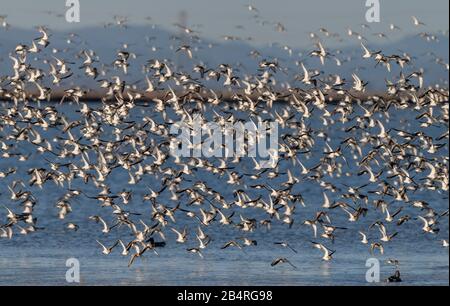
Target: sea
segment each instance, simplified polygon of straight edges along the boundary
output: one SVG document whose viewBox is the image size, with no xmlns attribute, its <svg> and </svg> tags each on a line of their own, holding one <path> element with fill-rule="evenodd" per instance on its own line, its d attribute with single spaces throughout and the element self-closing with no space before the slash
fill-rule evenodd
<svg viewBox="0 0 450 306">
<path fill-rule="evenodd" d="M 47 160 L 56 160 L 50 153 L 39 154 L 33 145 L 23 142 L 14 151 L 29 155 L 27 161 L 19 161 L 17 156 L 0 157 L 0 172 L 12 167 L 17 168 L 16 174 L 0 180 L 0 225 L 7 222 L 5 206 L 18 213 L 21 209 L 20 203 L 12 201 L 9 189 L 13 181 L 22 180 L 26 186 L 21 189 L 31 191 L 37 200 L 33 215 L 37 220 L 38 231 L 23 235 L 15 228 L 12 239 L 0 238 L 0 285 L 54 285 L 69 286 L 92 285 L 148 285 L 152 286 L 209 285 L 249 285 L 253 286 L 314 285 L 326 286 L 341 285 L 385 286 L 390 285 L 449 285 L 449 252 L 442 245 L 442 240 L 449 237 L 448 216 L 439 220 L 439 234 L 427 234 L 422 231 L 422 222 L 415 217 L 423 212 L 407 203 L 392 201 L 392 212 L 403 205 L 401 216 L 410 214 L 413 218 L 400 227 L 387 223 L 388 233 L 399 232 L 393 241 L 384 244 L 385 254 L 371 253 L 368 245 L 362 244 L 358 231 L 367 232 L 370 241 L 378 241 L 380 235 L 376 227 L 368 229 L 375 221 L 384 219 L 384 215 L 369 204 L 376 197 L 369 195 L 368 214 L 356 222 L 348 222 L 348 215 L 339 208 L 330 212 L 333 224 L 346 229 L 337 230 L 334 242 L 320 238 L 314 238 L 311 227 L 302 224 L 305 219 L 313 219 L 323 203 L 323 187 L 311 180 L 304 179 L 300 167 L 281 160 L 279 171 L 284 174 L 289 169 L 299 180 L 292 192 L 302 194 L 305 206 L 298 205 L 293 214 L 294 222 L 291 227 L 274 219 L 271 230 L 261 227 L 250 233 L 243 232 L 235 226 L 223 226 L 215 222 L 202 229 L 212 238 L 202 257 L 185 250 L 198 245 L 195 235 L 199 222 L 180 211 L 175 213 L 176 223 L 169 223 L 165 230 L 167 245 L 157 249 L 158 255 L 149 251 L 128 267 L 129 257 L 122 257 L 120 247 L 115 248 L 110 255 L 104 256 L 97 240 L 110 247 L 118 238 L 129 242 L 134 238 L 126 227 L 114 227 L 108 235 L 101 232 L 102 226 L 88 219 L 93 215 L 101 216 L 110 225 L 115 223 L 109 207 L 102 207 L 97 200 L 81 196 L 70 199 L 72 210 L 63 221 L 59 219 L 57 204 L 69 186 L 62 188 L 50 181 L 41 188 L 29 185 L 27 171 L 33 168 L 49 168 Z M 118 168 L 106 181 L 114 194 L 128 189 L 134 193 L 128 205 L 121 205 L 125 210 L 138 214 L 130 216 L 137 223 L 141 220 L 152 225 L 150 203 L 142 200 L 144 194 L 161 187 L 161 176 L 145 175 L 137 185 L 128 185 L 128 173 Z M 260 195 L 268 202 L 267 192 L 250 188 L 256 182 L 244 176 L 240 185 L 230 186 L 226 175 L 221 178 L 198 168 L 190 183 L 204 181 L 231 203 L 234 199 L 233 192 L 243 188 L 253 199 Z M 387 132 L 391 127 L 412 132 L 424 130 L 416 118 L 419 112 L 412 108 L 398 109 L 392 106 L 387 114 L 375 114 L 374 118 L 384 122 Z M 335 148 L 353 132 L 344 132 L 353 122 L 339 122 L 339 115 L 334 115 L 334 124 L 324 125 L 319 111 L 315 111 L 306 121 L 312 130 L 322 131 L 331 147 Z M 411 200 L 425 200 L 439 213 L 448 209 L 448 191 L 423 189 L 409 194 Z M 323 178 L 345 191 L 348 186 L 359 186 L 368 182 L 367 175 L 358 176 L 352 154 L 348 154 L 349 164 L 348 172 L 352 174 Z M 307 168 L 315 166 L 323 155 L 325 139 L 318 137 L 311 153 L 298 156 Z M 141 122 L 145 115 L 158 122 L 160 115 L 149 106 L 134 108 L 127 118 L 128 122 Z M 267 217 L 260 209 L 251 208 L 235 208 L 234 222 L 239 223 L 240 216 L 260 220 Z M 184 196 L 178 201 L 172 201 L 169 193 L 163 193 L 158 202 L 174 208 L 178 203 L 185 209 L 198 210 L 199 206 L 189 205 L 189 200 Z M 79 120 L 79 105 L 71 103 L 53 105 L 70 120 Z M 242 236 L 258 241 L 256 246 L 220 249 L 229 240 L 241 241 Z M 403 283 L 389 284 L 384 281 L 395 272 L 396 268 L 386 262 L 390 259 L 398 260 Z M 336 252 L 330 262 L 323 261 L 321 251 L 313 247 L 311 241 L 323 243 Z M 242 173 L 254 172 L 252 159 L 244 158 L 239 163 L 229 165 Z M 183 244 L 175 243 L 175 236 L 170 227 L 180 230 L 187 227 L 189 240 Z M 437 137 L 448 130 L 448 125 L 438 124 L 425 129 L 428 136 Z M 99 192 L 91 184 L 85 185 L 77 180 L 70 188 L 83 190 L 86 194 L 94 196 Z M 371 282 L 367 277 L 374 259 L 379 263 L 379 281 Z M 61 128 L 40 131 L 44 138 L 66 137 Z M 256 183 L 276 186 L 287 180 L 285 174 L 272 180 L 260 179 Z M 78 264 L 80 278 L 75 282 L 66 276 L 72 271 L 74 261 Z M 296 268 L 286 264 L 271 267 L 272 260 L 280 257 L 287 258 Z M 13 131 L 5 125 L 0 132 L 0 140 L 9 143 L 6 136 Z M 439 156 L 448 155 L 448 138 L 440 141 L 447 144 L 434 155 Z M 248 119 L 248 114 L 230 109 L 236 118 Z M 331 202 L 343 200 L 339 195 L 326 191 Z M 77 224 L 80 228 L 76 231 L 66 229 L 68 221 Z M 275 244 L 286 240 L 296 252 Z M 5 101 L 0 108 L 0 114 L 4 114 L 11 105 Z M 104 137 L 113 139 L 112 131 L 105 127 Z M 101 111 L 102 105 L 93 101 L 88 105 Z M 80 137 L 79 128 L 73 129 L 74 137 Z M 281 114 L 283 106 L 277 106 L 268 113 L 278 110 Z M 362 110 L 355 105 L 355 114 L 362 114 Z M 177 168 L 171 158 L 167 166 Z M 377 186 L 371 185 L 363 190 L 372 190 Z M 370 132 L 375 133 L 379 130 L 375 125 Z M 336 105 L 330 105 L 328 110 L 333 111 Z M 209 205 L 204 203 L 204 209 L 209 209 Z M 206 114 L 214 114 L 209 109 Z"/>
</svg>

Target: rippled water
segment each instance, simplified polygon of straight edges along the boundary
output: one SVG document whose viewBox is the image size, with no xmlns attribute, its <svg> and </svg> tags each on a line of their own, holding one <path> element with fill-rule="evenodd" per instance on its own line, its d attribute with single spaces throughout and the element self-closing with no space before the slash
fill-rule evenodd
<svg viewBox="0 0 450 306">
<path fill-rule="evenodd" d="M 290 230 L 286 225 L 274 224 L 272 230 L 259 229 L 247 236 L 258 241 L 258 246 L 248 247 L 243 251 L 236 249 L 219 249 L 226 242 L 244 235 L 239 230 L 214 224 L 204 230 L 214 239 L 203 253 L 205 258 L 186 252 L 186 248 L 198 245 L 195 237 L 190 236 L 186 245 L 175 244 L 171 230 L 166 231 L 168 242 L 166 247 L 158 250 L 159 256 L 149 252 L 137 259 L 131 268 L 127 268 L 128 258 L 122 257 L 118 247 L 109 257 L 102 254 L 96 239 L 110 245 L 120 238 L 126 241 L 133 239 L 122 228 L 115 228 L 107 235 L 101 233 L 101 226 L 87 219 L 92 215 L 100 215 L 111 225 L 113 221 L 110 212 L 100 207 L 97 201 L 80 197 L 71 201 L 73 212 L 64 220 L 58 220 L 56 202 L 62 195 L 64 191 L 51 182 L 45 185 L 45 189 L 33 188 L 33 193 L 38 200 L 34 214 L 38 219 L 37 226 L 45 229 L 26 235 L 15 233 L 12 240 L 0 239 L 0 285 L 66 285 L 66 259 L 77 258 L 81 266 L 81 284 L 86 285 L 315 285 L 365 285 L 366 260 L 371 257 L 367 246 L 360 243 L 359 230 L 365 230 L 373 221 L 385 217 L 378 211 L 370 210 L 368 216 L 356 223 L 348 224 L 346 215 L 340 209 L 332 213 L 333 224 L 349 228 L 338 233 L 334 244 L 326 243 L 329 247 L 337 251 L 332 262 L 325 263 L 321 259 L 321 252 L 311 246 L 312 234 L 311 228 L 301 224 L 302 220 L 313 218 L 323 201 L 321 188 L 311 182 L 300 182 L 293 190 L 302 194 L 307 207 L 298 207 L 294 214 L 295 223 Z M 381 276 L 384 280 L 394 272 L 392 267 L 383 262 L 389 258 L 399 259 L 404 285 L 449 285 L 449 264 L 448 249 L 443 248 L 440 241 L 448 238 L 448 218 L 443 218 L 439 226 L 441 230 L 438 235 L 426 235 L 421 232 L 421 222 L 413 219 L 398 229 L 399 233 L 392 243 L 385 244 L 386 253 L 382 256 L 377 255 L 381 262 Z M 160 178 L 146 176 L 141 184 L 132 188 L 127 185 L 128 177 L 126 172 L 118 171 L 107 180 L 113 193 L 128 189 L 134 190 L 133 199 L 125 209 L 143 214 L 135 219 L 150 220 L 150 205 L 142 202 L 142 195 L 148 192 L 146 185 L 158 189 Z M 448 209 L 448 193 L 424 191 L 409 195 L 411 199 L 427 200 L 438 213 Z M 24 176 L 16 175 L 0 181 L 0 224 L 7 218 L 2 204 L 19 211 L 18 204 L 11 202 L 7 185 L 18 179 L 29 180 Z M 409 110 L 391 111 L 390 126 L 401 127 L 411 131 L 418 129 L 415 119 L 416 113 Z M 14 165 L 22 175 L 28 168 L 44 166 L 42 156 L 32 155 L 26 163 L 19 163 L 15 157 L 0 160 L 0 172 Z M 321 120 L 312 117 L 311 123 L 314 129 L 320 128 L 327 133 L 331 144 L 335 146 L 347 136 L 342 130 L 345 125 L 337 124 L 331 128 L 321 127 Z M 211 187 L 220 192 L 231 202 L 234 189 L 221 180 L 214 180 L 206 174 L 193 180 L 205 179 Z M 365 177 L 343 177 L 335 179 L 334 184 L 362 185 Z M 176 229 L 185 225 L 194 230 L 198 223 L 182 214 L 177 215 Z M 277 257 L 286 257 L 299 269 L 293 269 L 287 265 L 271 267 L 270 262 Z M 248 217 L 263 218 L 262 212 L 249 208 L 244 211 L 237 211 Z M 299 253 L 275 246 L 272 242 L 287 240 Z M 70 117 L 76 117 L 75 106 L 58 106 Z M 322 153 L 317 150 L 305 164 L 310 167 L 315 164 Z M 74 222 L 81 227 L 76 233 L 65 228 L 66 222 Z M 432 127 L 426 132 L 434 136 L 442 134 L 444 127 Z M 404 214 L 417 215 L 417 209 L 405 206 Z M 143 114 L 138 109 L 129 120 L 140 120 Z M 252 163 L 246 160 L 236 167 L 251 169 Z M 167 197 L 158 201 L 175 206 Z M 95 190 L 90 186 L 85 190 L 89 194 L 95 194 Z M 379 234 L 375 228 L 370 236 L 376 238 Z M 439 152 L 448 155 L 448 146 Z M 291 169 L 297 177 L 299 169 Z M 280 170 L 285 171 L 286 166 L 281 165 Z M 273 182 L 283 182 L 284 177 Z M 181 204 L 186 204 L 184 197 Z"/>
</svg>

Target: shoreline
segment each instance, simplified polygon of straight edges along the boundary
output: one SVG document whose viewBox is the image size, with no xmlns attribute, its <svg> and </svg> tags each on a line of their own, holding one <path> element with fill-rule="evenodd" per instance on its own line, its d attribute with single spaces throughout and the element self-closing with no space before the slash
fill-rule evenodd
<svg viewBox="0 0 450 306">
<path fill-rule="evenodd" d="M 235 97 L 249 98 L 253 101 L 257 101 L 263 98 L 261 102 L 269 100 L 263 93 L 248 95 L 245 94 L 244 90 L 240 90 L 223 92 L 215 92 L 216 96 L 207 90 L 203 92 L 174 91 L 179 100 L 187 97 L 193 100 L 204 100 L 204 102 L 217 99 L 221 102 L 235 102 L 239 100 Z M 363 93 L 350 92 L 353 102 L 358 102 L 371 100 L 375 99 L 413 102 L 410 92 L 402 92 L 395 95 L 389 95 L 384 92 L 374 91 Z M 172 95 L 170 90 L 160 90 L 150 93 L 144 91 L 126 90 L 121 95 L 127 101 L 131 100 L 127 94 L 134 96 L 133 101 L 138 102 L 154 102 L 155 99 L 165 102 L 170 99 Z M 59 102 L 65 97 L 65 102 L 69 101 L 76 102 L 71 98 L 66 96 L 63 89 L 52 92 L 50 99 L 42 100 L 38 100 L 39 93 L 35 91 L 26 92 L 24 96 L 18 98 L 19 101 L 36 102 Z M 296 88 L 291 91 L 277 91 L 275 103 L 286 103 L 293 94 L 298 98 L 302 95 L 311 95 L 312 99 L 303 100 L 303 102 L 315 101 L 313 98 L 318 94 L 311 90 L 304 90 Z M 98 91 L 90 91 L 89 88 L 83 97 L 79 98 L 79 102 L 110 102 L 114 101 L 114 96 L 106 96 L 106 91 L 102 92 Z M 333 104 L 342 101 L 345 95 L 341 95 L 334 91 L 328 92 L 323 92 L 327 103 Z M 449 101 L 448 88 L 436 90 L 438 102 L 444 103 Z M 0 95 L 0 101 L 5 102 L 12 102 L 14 98 L 11 92 L 4 90 Z M 424 91 L 415 93 L 417 97 L 421 97 L 428 91 Z"/>
</svg>

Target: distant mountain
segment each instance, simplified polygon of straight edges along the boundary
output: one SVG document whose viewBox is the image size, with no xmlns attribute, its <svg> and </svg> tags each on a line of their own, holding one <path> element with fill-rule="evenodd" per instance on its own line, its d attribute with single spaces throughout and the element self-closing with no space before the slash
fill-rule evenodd
<svg viewBox="0 0 450 306">
<path fill-rule="evenodd" d="M 59 32 L 52 32 L 51 43 L 45 52 L 41 57 L 50 58 L 52 48 L 66 51 L 62 56 L 60 52 L 54 55 L 77 63 L 73 67 L 78 67 L 81 61 L 75 59 L 75 54 L 82 49 L 93 49 L 99 56 L 102 63 L 110 64 L 114 60 L 117 50 L 123 49 L 123 43 L 128 43 L 129 50 L 137 55 L 136 60 L 131 60 L 129 81 L 136 81 L 142 79 L 140 74 L 142 66 L 150 59 L 168 59 L 172 61 L 174 66 L 183 67 L 191 74 L 193 65 L 202 61 L 206 66 L 214 68 L 221 63 L 227 63 L 237 67 L 241 75 L 247 73 L 252 74 L 256 73 L 258 66 L 258 60 L 248 56 L 252 50 L 257 50 L 263 58 L 270 60 L 277 59 L 282 67 L 288 68 L 289 74 L 277 73 L 277 82 L 292 81 L 295 74 L 302 74 L 301 69 L 295 64 L 302 61 L 310 71 L 316 69 L 328 74 L 338 73 L 350 81 L 352 72 L 358 73 L 364 80 L 369 82 L 369 88 L 373 90 L 384 89 L 386 79 L 393 79 L 399 75 L 400 70 L 395 66 L 391 73 L 387 73 L 386 68 L 380 65 L 376 67 L 374 60 L 365 60 L 361 57 L 363 53 L 358 42 L 338 50 L 331 49 L 327 50 L 342 62 L 342 66 L 337 66 L 333 58 L 327 59 L 325 66 L 321 66 L 318 58 L 311 58 L 307 55 L 312 50 L 292 50 L 292 56 L 280 46 L 265 46 L 255 47 L 244 41 L 225 41 L 219 42 L 207 39 L 203 39 L 198 50 L 194 50 L 195 61 L 189 60 L 185 54 L 180 52 L 175 52 L 179 45 L 190 42 L 175 38 L 175 34 L 161 28 L 141 27 L 134 26 L 126 29 L 116 27 L 108 28 L 87 28 L 80 30 L 71 39 L 72 43 L 68 45 L 69 33 Z M 448 63 L 449 45 L 449 40 L 447 36 L 437 35 L 439 42 L 428 42 L 424 39 L 417 36 L 405 38 L 399 41 L 393 42 L 389 41 L 382 45 L 378 44 L 364 43 L 373 51 L 383 50 L 386 55 L 408 53 L 413 59 L 413 64 L 404 70 L 405 74 L 424 68 L 426 84 L 438 83 L 447 86 L 448 82 L 448 70 L 441 64 Z M 14 29 L 8 31 L 0 30 L 0 74 L 11 73 L 11 61 L 8 57 L 18 43 L 28 44 L 39 35 L 38 31 Z M 41 64 L 37 61 L 31 64 L 47 69 L 46 65 Z M 84 79 L 81 85 L 91 86 L 92 82 Z M 438 57 L 443 60 L 440 65 L 437 61 Z M 79 71 L 81 77 L 83 71 Z"/>
</svg>

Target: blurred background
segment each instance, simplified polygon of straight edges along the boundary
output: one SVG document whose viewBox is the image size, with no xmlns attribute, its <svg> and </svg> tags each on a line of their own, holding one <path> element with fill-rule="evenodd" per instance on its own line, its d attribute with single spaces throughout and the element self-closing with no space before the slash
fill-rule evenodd
<svg viewBox="0 0 450 306">
<path fill-rule="evenodd" d="M 194 0 L 190 1 L 172 0 L 159 1 L 151 0 L 106 1 L 98 0 L 80 0 L 81 12 L 81 23 L 67 23 L 64 17 L 66 10 L 66 0 L 42 0 L 38 1 L 18 0 L 1 0 L 0 15 L 8 15 L 7 21 L 14 28 L 30 29 L 38 25 L 45 25 L 53 29 L 74 31 L 84 27 L 102 26 L 113 21 L 113 16 L 127 17 L 130 24 L 137 25 L 155 24 L 167 29 L 173 29 L 173 23 L 185 22 L 198 30 L 203 38 L 220 39 L 225 35 L 251 37 L 254 44 L 264 44 L 274 42 L 290 45 L 294 47 L 303 47 L 308 44 L 308 33 L 316 31 L 321 27 L 340 33 L 344 32 L 350 27 L 356 30 L 365 22 L 366 0 L 342 0 L 338 1 L 322 0 L 311 1 L 307 0 L 281 0 L 277 1 L 265 0 L 244 1 L 238 0 L 229 1 L 217 0 Z M 402 30 L 389 34 L 390 39 L 399 39 L 415 33 L 410 17 L 417 14 L 427 26 L 427 31 L 434 32 L 448 30 L 449 20 L 448 16 L 449 4 L 448 0 L 433 0 L 429 1 L 413 0 L 398 0 L 394 1 L 381 1 L 381 22 L 369 25 L 376 32 L 387 31 L 390 23 L 398 25 Z M 286 30 L 281 32 L 277 28 L 279 22 Z M 255 10 L 249 11 L 248 5 L 254 6 Z M 259 14 L 258 18 L 252 17 Z"/>
<path fill-rule="evenodd" d="M 27 0 L 0 0 L 0 69 L 10 69 L 7 56 L 18 43 L 27 43 L 38 36 L 36 26 L 46 26 L 51 32 L 53 51 L 64 50 L 73 45 L 86 49 L 94 49 L 106 62 L 114 59 L 114 50 L 127 48 L 138 55 L 138 62 L 154 58 L 169 59 L 175 63 L 175 68 L 192 68 L 186 58 L 175 52 L 181 44 L 189 44 L 193 46 L 195 64 L 200 63 L 211 66 L 226 62 L 243 71 L 253 72 L 257 67 L 257 62 L 249 60 L 249 54 L 259 54 L 261 59 L 275 59 L 290 70 L 291 76 L 297 72 L 300 62 L 315 66 L 318 62 L 308 56 L 320 40 L 334 57 L 323 67 L 316 68 L 329 73 L 341 73 L 351 79 L 351 73 L 357 72 L 370 81 L 369 88 L 385 88 L 384 79 L 399 75 L 400 71 L 394 69 L 391 74 L 386 75 L 386 69 L 380 65 L 371 69 L 362 63 L 360 42 L 364 42 L 371 50 L 382 50 L 386 54 L 400 54 L 411 56 L 416 65 L 404 71 L 408 73 L 422 69 L 427 73 L 427 84 L 439 83 L 448 84 L 448 69 L 442 69 L 448 62 L 449 1 L 445 0 L 410 0 L 380 1 L 380 23 L 370 23 L 366 22 L 366 0 L 342 0 L 338 1 L 322 0 L 256 0 L 250 1 L 194 0 L 190 1 L 172 0 L 159 1 L 149 0 L 108 1 L 94 0 L 80 0 L 80 23 L 67 23 L 65 16 L 67 9 L 65 0 L 43 0 L 31 2 Z M 416 16 L 426 25 L 414 26 L 412 16 Z M 188 28 L 191 32 L 188 36 L 183 27 Z M 278 80 L 284 81 L 282 74 Z"/>
</svg>

